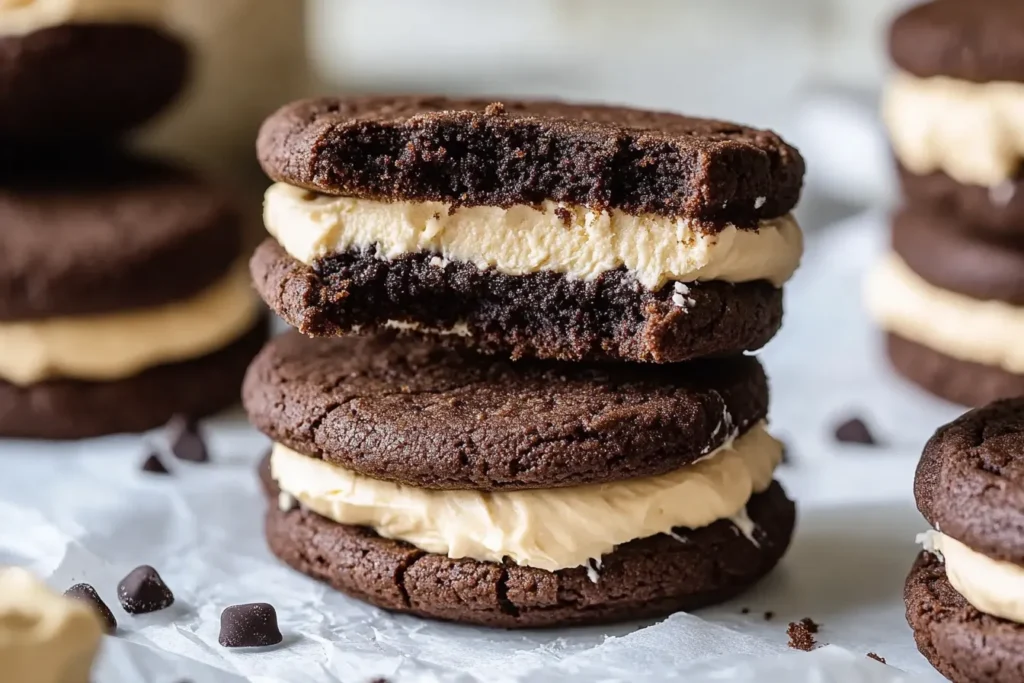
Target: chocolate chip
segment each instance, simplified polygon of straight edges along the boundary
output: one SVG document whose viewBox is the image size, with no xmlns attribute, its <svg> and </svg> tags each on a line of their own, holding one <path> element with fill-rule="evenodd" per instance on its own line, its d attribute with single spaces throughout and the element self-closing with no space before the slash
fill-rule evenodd
<svg viewBox="0 0 1024 683">
<path fill-rule="evenodd" d="M 218 642 L 225 647 L 257 647 L 273 645 L 282 642 L 283 638 L 278 626 L 275 607 L 267 603 L 251 603 L 230 606 L 224 609 L 221 616 L 221 626 Z"/>
<path fill-rule="evenodd" d="M 146 565 L 142 565 L 133 570 L 118 584 L 118 598 L 125 611 L 131 614 L 144 614 L 164 609 L 173 604 L 174 600 L 173 594 L 153 567 Z"/>
<path fill-rule="evenodd" d="M 141 469 L 146 472 L 156 474 L 171 474 L 161 460 L 157 451 L 151 448 L 148 451 L 148 455 L 142 463 Z"/>
<path fill-rule="evenodd" d="M 743 607 L 741 610 L 741 614 L 749 614 L 750 612 L 750 608 L 747 607 Z"/>
<path fill-rule="evenodd" d="M 867 653 L 867 657 L 875 660 L 883 664 L 887 664 L 885 658 L 873 652 Z"/>
<path fill-rule="evenodd" d="M 837 426 L 834 433 L 836 440 L 843 443 L 854 443 L 866 445 L 876 445 L 877 442 L 864 421 L 858 418 L 852 418 Z"/>
<path fill-rule="evenodd" d="M 181 415 L 177 415 L 171 419 L 167 426 L 170 449 L 174 456 L 181 460 L 198 463 L 209 462 L 209 455 L 205 443 L 198 429 L 198 425 L 194 419 Z"/>
<path fill-rule="evenodd" d="M 766 611 L 763 616 L 765 621 L 769 621 L 773 619 L 774 615 L 774 612 L 770 611 Z"/>
<path fill-rule="evenodd" d="M 80 583 L 72 586 L 64 592 L 65 596 L 85 603 L 89 605 L 103 621 L 106 633 L 111 634 L 115 633 L 117 626 L 116 619 L 110 609 L 102 600 L 93 586 L 86 583 Z"/>
</svg>

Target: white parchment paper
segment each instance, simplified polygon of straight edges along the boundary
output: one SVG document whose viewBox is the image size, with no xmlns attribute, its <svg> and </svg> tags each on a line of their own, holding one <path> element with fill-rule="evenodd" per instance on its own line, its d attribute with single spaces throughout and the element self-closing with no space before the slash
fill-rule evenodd
<svg viewBox="0 0 1024 683">
<path fill-rule="evenodd" d="M 117 637 L 108 637 L 94 676 L 97 683 L 223 683 L 239 681 L 360 682 L 382 675 L 392 681 L 710 681 L 863 682 L 941 680 L 917 652 L 903 615 L 902 584 L 917 551 L 913 536 L 926 527 L 913 506 L 912 477 L 921 446 L 934 429 L 961 410 L 930 398 L 889 374 L 882 359 L 880 339 L 870 328 L 860 306 L 860 277 L 884 240 L 883 220 L 869 215 L 831 229 L 813 239 L 803 269 L 789 287 L 786 328 L 762 355 L 773 384 L 773 430 L 788 442 L 792 462 L 779 475 L 799 505 L 799 524 L 793 547 L 776 572 L 749 593 L 725 605 L 656 622 L 556 631 L 506 632 L 434 623 L 388 614 L 342 596 L 282 566 L 265 549 L 262 533 L 263 502 L 253 468 L 268 444 L 235 413 L 206 423 L 215 462 L 207 465 L 178 464 L 172 477 L 160 477 L 138 471 L 143 449 L 140 437 L 118 437 L 71 444 L 0 442 L 0 563 L 28 565 L 59 591 L 80 580 L 94 584 L 121 624 Z M 226 650 L 217 644 L 220 611 L 229 604 L 266 600 L 276 606 L 286 642 L 260 652 Z M 126 572 L 142 562 L 156 566 L 178 598 L 172 609 L 140 617 L 128 617 L 116 602 L 115 585 Z M 830 436 L 834 423 L 853 414 L 864 417 L 886 444 L 882 449 L 836 444 Z M 817 639 L 827 645 L 809 654 L 786 648 L 786 623 L 807 616 L 823 625 Z M 867 658 L 868 651 L 886 657 L 889 667 Z"/>
</svg>

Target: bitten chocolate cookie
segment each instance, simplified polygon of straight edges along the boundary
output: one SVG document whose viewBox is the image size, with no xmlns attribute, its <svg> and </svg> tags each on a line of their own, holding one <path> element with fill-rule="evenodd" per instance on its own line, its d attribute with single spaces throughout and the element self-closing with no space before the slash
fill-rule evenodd
<svg viewBox="0 0 1024 683">
<path fill-rule="evenodd" d="M 288 565 L 347 594 L 388 610 L 437 619 L 504 628 L 551 627 L 649 618 L 720 603 L 744 591 L 772 569 L 787 549 L 795 521 L 795 508 L 777 483 L 749 500 L 748 518 L 757 530 L 753 540 L 743 536 L 731 522 L 723 520 L 695 530 L 677 528 L 672 532 L 630 542 L 601 558 L 600 569 L 581 567 L 552 571 L 501 563 L 456 559 L 425 552 L 405 542 L 386 539 L 365 527 L 337 524 L 305 509 L 282 510 L 278 503 L 279 490 L 270 477 L 265 463 L 260 474 L 271 503 L 266 516 L 266 535 L 271 550 Z"/>
<path fill-rule="evenodd" d="M 1002 81 L 1024 82 L 1024 5 L 1014 0 L 933 0 L 912 8 L 897 18 L 891 27 L 889 39 L 890 52 L 894 62 L 902 69 L 919 77 L 944 76 L 975 82 Z"/>
<path fill-rule="evenodd" d="M 503 361 L 462 350 L 450 350 L 431 340 L 385 334 L 377 337 L 348 337 L 310 340 L 292 331 L 271 341 L 252 364 L 243 388 L 243 401 L 252 423 L 278 443 L 365 475 L 428 488 L 465 488 L 501 490 L 575 485 L 662 474 L 693 462 L 766 417 L 769 388 L 762 368 L 753 356 L 703 361 L 685 365 L 657 366 L 572 364 L 549 361 Z"/>
<path fill-rule="evenodd" d="M 0 173 L 0 366 L 0 435 L 69 438 L 146 429 L 166 422 L 173 414 L 205 415 L 234 403 L 245 367 L 266 335 L 265 316 L 251 287 L 242 258 L 239 214 L 221 191 L 192 174 L 152 161 L 97 153 L 55 170 L 43 156 L 17 174 Z"/>
<path fill-rule="evenodd" d="M 920 512 L 936 530 L 921 535 L 925 549 L 913 567 L 906 584 L 907 619 L 914 630 L 919 649 L 939 671 L 954 681 L 979 681 L 1008 682 L 1020 680 L 1024 672 L 1024 558 L 1021 541 L 1024 517 L 1020 496 L 1024 458 L 1024 398 L 1000 401 L 970 412 L 938 430 L 925 447 L 915 478 L 915 495 Z"/>
<path fill-rule="evenodd" d="M 188 71 L 189 60 L 186 48 L 181 42 L 160 30 L 140 25 L 126 24 L 81 23 L 52 26 L 21 35 L 0 35 L 0 143 L 9 150 L 13 145 L 38 150 L 45 147 L 57 148 L 74 141 L 93 141 L 119 135 L 150 119 L 166 107 L 183 88 Z"/>
<path fill-rule="evenodd" d="M 446 338 L 448 342 L 499 355 L 576 361 L 621 360 L 666 363 L 713 355 L 731 355 L 761 347 L 778 331 L 782 316 L 781 286 L 792 276 L 802 254 L 802 235 L 790 212 L 798 199 L 804 170 L 802 157 L 775 134 L 727 123 L 631 109 L 544 102 L 491 102 L 408 97 L 306 100 L 286 106 L 266 120 L 257 143 L 262 165 L 277 183 L 266 192 L 264 220 L 271 235 L 250 263 L 257 289 L 272 308 L 307 335 L 330 336 L 392 328 Z"/>
</svg>

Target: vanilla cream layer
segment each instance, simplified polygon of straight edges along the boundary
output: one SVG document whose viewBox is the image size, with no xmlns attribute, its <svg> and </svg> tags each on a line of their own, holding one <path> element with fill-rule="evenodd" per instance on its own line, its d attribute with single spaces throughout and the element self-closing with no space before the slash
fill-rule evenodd
<svg viewBox="0 0 1024 683">
<path fill-rule="evenodd" d="M 781 444 L 769 435 L 762 422 L 697 462 L 661 476 L 563 488 L 488 493 L 464 490 L 428 490 L 366 477 L 275 444 L 271 457 L 272 476 L 281 488 L 311 510 L 338 523 L 371 527 L 384 537 L 406 541 L 430 553 L 499 563 L 507 556 L 517 564 L 551 571 L 585 565 L 629 541 L 671 532 L 674 527 L 700 528 L 721 519 L 742 517 L 751 494 L 766 490 L 781 459 Z"/>
<path fill-rule="evenodd" d="M 135 23 L 156 24 L 162 20 L 167 0 L 0 0 L 0 35 L 22 35 L 53 26 L 71 23 Z"/>
<path fill-rule="evenodd" d="M 540 207 L 518 205 L 507 209 L 487 206 L 462 207 L 449 214 L 449 204 L 437 202 L 388 202 L 322 195 L 278 182 L 266 191 L 264 213 L 266 227 L 291 256 L 309 265 L 323 256 L 355 249 L 374 249 L 380 258 L 391 259 L 416 252 L 437 254 L 435 267 L 444 268 L 447 261 L 460 261 L 512 275 L 551 271 L 586 280 L 624 266 L 644 285 L 654 291 L 669 281 L 719 280 L 741 282 L 765 279 L 780 287 L 796 270 L 802 254 L 802 233 L 791 215 L 761 222 L 758 230 L 740 230 L 730 225 L 717 234 L 705 234 L 688 220 L 649 215 L 633 216 L 617 210 L 596 212 L 583 207 L 544 202 Z"/>
<path fill-rule="evenodd" d="M 897 255 L 891 255 L 869 275 L 866 285 L 866 304 L 871 315 L 883 329 L 957 359 L 998 367 L 1015 374 L 1024 374 L 1024 308 L 993 300 L 983 301 L 935 287 L 916 274 Z"/>
<path fill-rule="evenodd" d="M 89 606 L 82 602 L 57 595 L 27 571 L 19 568 L 0 569 L 0 679 L 13 682 L 50 683 L 89 683 L 93 660 L 100 646 L 102 631 L 100 620 Z"/>
<path fill-rule="evenodd" d="M 975 83 L 944 77 L 918 78 L 905 74 L 897 74 L 888 85 L 883 102 L 883 115 L 895 154 L 902 164 L 913 173 L 920 174 L 942 171 L 961 183 L 992 187 L 1016 176 L 1024 154 L 1024 83 L 1001 82 Z"/>
<path fill-rule="evenodd" d="M 99 381 L 117 380 L 135 375 L 149 367 L 201 357 L 227 346 L 253 327 L 261 314 L 259 304 L 252 291 L 247 268 L 240 262 L 225 277 L 192 298 L 155 307 L 106 314 L 0 323 L 0 379 L 19 385 L 27 385 L 51 378 L 66 378 Z"/>
<path fill-rule="evenodd" d="M 943 557 L 947 577 L 950 583 L 970 604 L 983 613 L 1024 624 L 1024 567 L 1012 563 L 995 560 L 975 551 L 958 541 L 937 531 L 927 531 L 918 538 L 925 548 Z"/>
</svg>

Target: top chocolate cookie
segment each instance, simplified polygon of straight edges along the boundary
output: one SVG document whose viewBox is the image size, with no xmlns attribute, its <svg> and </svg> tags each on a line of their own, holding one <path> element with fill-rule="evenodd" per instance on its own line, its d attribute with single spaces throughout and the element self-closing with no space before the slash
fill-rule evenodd
<svg viewBox="0 0 1024 683">
<path fill-rule="evenodd" d="M 918 508 L 933 527 L 980 553 L 995 559 L 1024 564 L 1024 397 L 997 402 L 970 412 L 938 430 L 926 446 L 916 474 L 915 492 Z"/>
<path fill-rule="evenodd" d="M 1024 81 L 1024 4 L 1016 0 L 936 0 L 912 8 L 897 18 L 891 27 L 889 45 L 892 59 L 901 69 L 920 77 L 944 76 L 976 82 L 999 81 Z"/>
<path fill-rule="evenodd" d="M 540 102 L 460 100 L 413 97 L 323 98 L 294 102 L 277 111 L 263 125 L 257 145 L 261 165 L 272 179 L 322 193 L 385 200 L 442 201 L 457 206 L 490 206 L 535 205 L 547 200 L 638 214 L 648 213 L 747 226 L 788 213 L 798 201 L 805 165 L 799 153 L 774 133 L 723 122 L 617 107 Z"/>
</svg>

